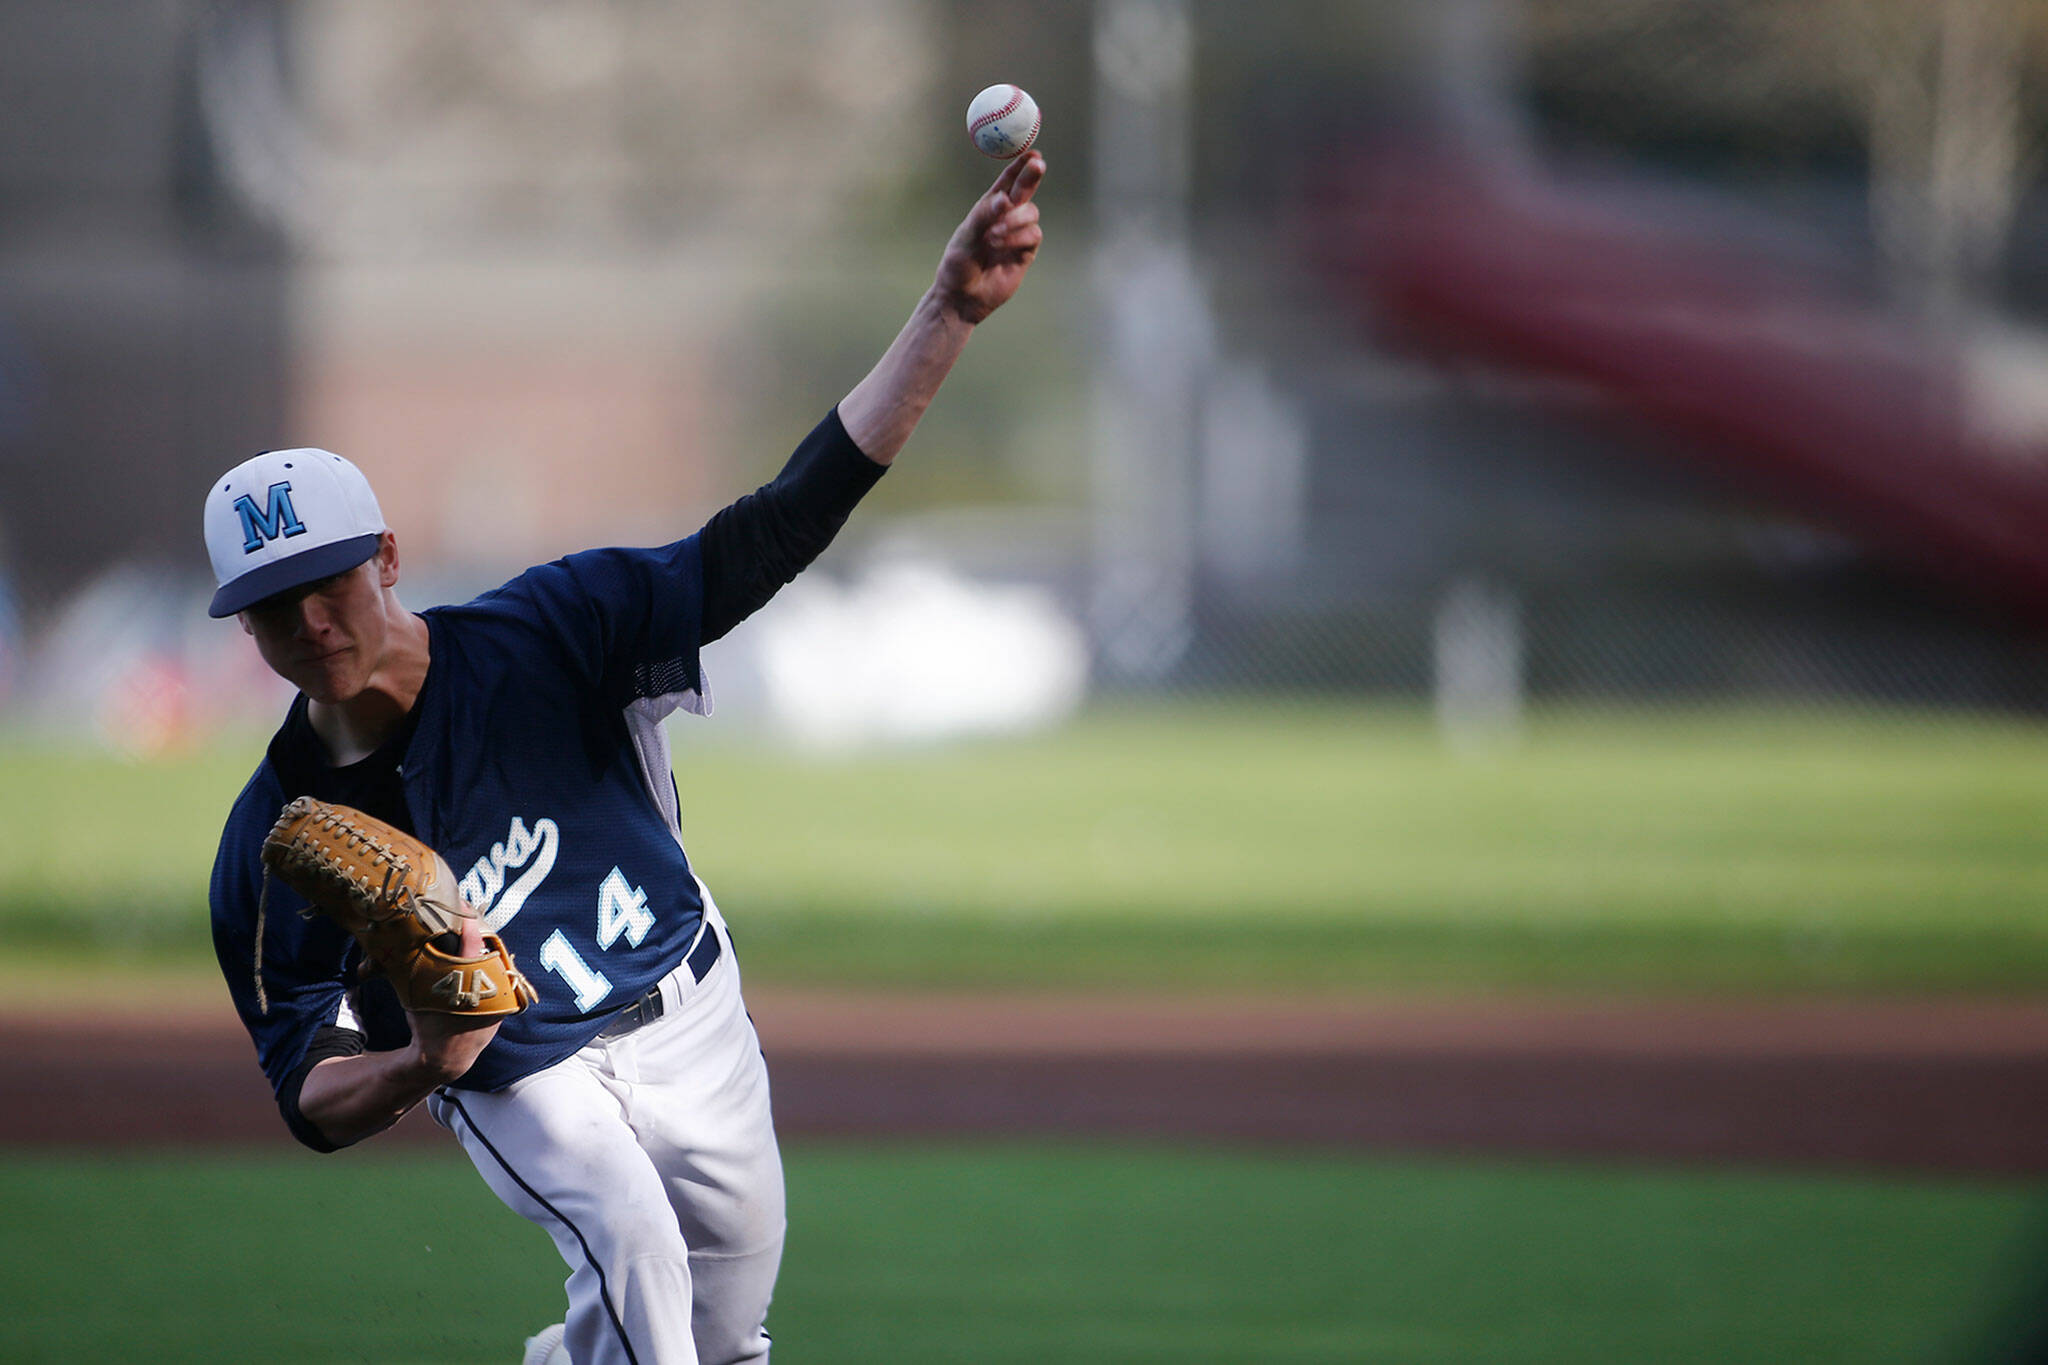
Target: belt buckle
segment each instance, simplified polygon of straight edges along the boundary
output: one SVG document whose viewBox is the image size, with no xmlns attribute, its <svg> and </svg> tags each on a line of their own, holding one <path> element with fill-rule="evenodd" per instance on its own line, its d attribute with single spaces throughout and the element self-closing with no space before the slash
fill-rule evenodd
<svg viewBox="0 0 2048 1365">
<path fill-rule="evenodd" d="M 614 1038 L 628 1034 L 659 1017 L 664 1010 L 658 982 L 646 994 L 622 1009 L 600 1033 L 602 1038 Z"/>
<path fill-rule="evenodd" d="M 665 1010 L 659 981 L 641 997 L 619 1011 L 597 1036 L 606 1039 L 623 1036 L 661 1017 Z M 697 941 L 685 959 L 685 964 L 695 980 L 700 984 L 722 955 L 722 945 L 713 924 L 706 922 L 702 927 Z"/>
</svg>

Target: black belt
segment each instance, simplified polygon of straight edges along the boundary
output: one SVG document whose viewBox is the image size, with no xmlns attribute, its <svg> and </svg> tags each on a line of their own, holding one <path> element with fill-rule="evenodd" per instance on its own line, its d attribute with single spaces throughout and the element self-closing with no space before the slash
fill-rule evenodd
<svg viewBox="0 0 2048 1365">
<path fill-rule="evenodd" d="M 623 1008 L 607 1023 L 598 1036 L 604 1038 L 615 1038 L 631 1032 L 663 1015 L 665 1007 L 658 982 L 639 999 Z M 721 955 L 722 947 L 714 927 L 707 922 L 686 961 L 694 979 L 700 984 Z"/>
</svg>

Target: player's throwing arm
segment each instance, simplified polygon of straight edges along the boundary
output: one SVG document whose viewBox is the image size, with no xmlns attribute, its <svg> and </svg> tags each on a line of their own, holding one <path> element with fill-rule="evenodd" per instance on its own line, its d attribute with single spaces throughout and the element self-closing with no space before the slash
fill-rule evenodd
<svg viewBox="0 0 2048 1365">
<path fill-rule="evenodd" d="M 1034 198 L 1047 169 L 1044 156 L 1033 149 L 1013 159 L 968 213 L 946 244 L 932 285 L 881 360 L 838 406 L 849 437 L 877 464 L 889 465 L 904 445 L 964 347 L 975 326 L 1008 301 L 1019 289 L 1044 239 Z"/>
</svg>

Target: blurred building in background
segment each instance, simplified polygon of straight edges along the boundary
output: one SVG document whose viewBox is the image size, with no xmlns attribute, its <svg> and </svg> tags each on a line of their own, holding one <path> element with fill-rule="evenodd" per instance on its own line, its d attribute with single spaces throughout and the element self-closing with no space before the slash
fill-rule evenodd
<svg viewBox="0 0 2048 1365">
<path fill-rule="evenodd" d="M 968 150 L 958 114 L 981 85 L 1016 80 L 1046 108 L 1048 247 L 1030 288 L 974 346 L 910 454 L 827 561 L 826 576 L 712 654 L 723 702 L 832 742 L 1044 723 L 1089 691 L 1363 692 L 1435 705 L 1458 743 L 1506 742 L 1529 702 L 1777 700 L 2041 709 L 2048 696 L 2048 18 L 2025 0 L 1836 0 L 1808 5 L 1621 0 L 1229 4 L 1216 0 L 1069 0 L 989 12 L 944 0 L 483 3 L 10 0 L 0 66 L 14 111 L 0 146 L 0 708 L 155 745 L 275 711 L 269 682 L 232 629 L 205 621 L 198 492 L 217 469 L 262 447 L 324 444 L 364 465 L 402 539 L 413 606 L 458 596 L 568 549 L 675 536 L 757 481 L 875 358 L 925 282 L 942 238 L 992 169 Z M 888 640 L 904 668 L 864 671 L 863 640 Z M 878 702 L 850 708 L 842 681 L 859 673 Z M 924 637 L 890 603 L 926 606 Z"/>
</svg>

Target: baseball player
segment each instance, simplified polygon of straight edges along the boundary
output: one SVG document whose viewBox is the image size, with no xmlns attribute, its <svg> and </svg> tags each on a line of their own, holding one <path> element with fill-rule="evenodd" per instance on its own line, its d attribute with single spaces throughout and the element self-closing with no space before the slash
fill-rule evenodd
<svg viewBox="0 0 2048 1365">
<path fill-rule="evenodd" d="M 218 586 L 210 614 L 238 617 L 270 667 L 300 691 L 225 825 L 210 889 L 218 961 L 290 1131 L 307 1146 L 330 1152 L 381 1132 L 423 1100 L 506 1204 L 547 1230 L 569 1268 L 567 1320 L 528 1355 L 588 1365 L 766 1361 L 765 1318 L 784 1240 L 784 1197 L 765 1072 L 724 918 L 684 852 L 664 720 L 678 709 L 708 715 L 711 696 L 697 657 L 816 557 L 905 443 L 977 324 L 1015 294 L 1043 239 L 1033 198 L 1046 166 L 1035 151 L 1007 166 L 948 240 L 932 286 L 874 369 L 807 435 L 776 480 L 719 512 L 695 535 L 658 549 L 595 549 L 535 568 L 469 603 L 413 614 L 399 603 L 400 552 L 365 478 L 342 457 L 312 448 L 266 452 L 230 471 L 209 488 L 203 522 Z M 502 1021 L 403 1010 L 384 978 L 360 975 L 356 942 L 263 872 L 258 852 L 282 805 L 300 795 L 343 804 L 387 821 L 443 855 L 478 919 L 464 922 L 464 951 L 475 955 L 484 931 L 502 937 L 539 999 Z"/>
</svg>

